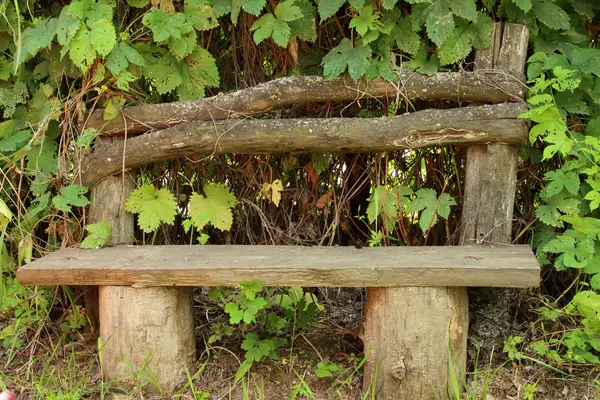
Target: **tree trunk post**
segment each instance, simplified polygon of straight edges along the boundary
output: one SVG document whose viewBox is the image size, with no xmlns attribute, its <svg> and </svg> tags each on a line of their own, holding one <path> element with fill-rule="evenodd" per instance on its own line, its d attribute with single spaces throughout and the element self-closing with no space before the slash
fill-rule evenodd
<svg viewBox="0 0 600 400">
<path fill-rule="evenodd" d="M 512 225 L 517 176 L 518 146 L 496 143 L 479 145 L 469 145 L 467 152 L 464 193 L 459 245 L 469 245 L 480 244 L 493 245 L 510 244 L 512 240 Z M 478 337 L 482 352 L 479 359 L 487 359 L 493 348 L 499 349 L 512 325 L 511 304 L 514 297 L 514 289 L 494 288 L 471 288 L 469 292 L 471 303 L 472 332 Z M 503 76 L 507 79 L 523 81 L 530 33 L 525 25 L 494 23 L 492 40 L 489 48 L 477 51 L 475 59 L 476 70 L 481 70 L 486 73 L 497 71 L 498 76 Z"/>
<path fill-rule="evenodd" d="M 196 352 L 192 289 L 183 287 L 172 288 L 168 287 L 137 288 L 121 286 L 103 286 L 99 287 L 88 286 L 84 292 L 87 310 L 91 323 L 99 321 L 100 343 L 99 353 L 101 354 L 103 378 L 109 381 L 118 380 L 119 386 L 128 387 L 144 385 L 144 391 L 170 394 L 186 380 L 185 369 L 194 363 Z M 112 243 L 116 245 L 131 243 L 134 237 L 134 220 L 132 214 L 125 212 L 124 201 L 135 188 L 135 182 L 130 177 L 123 182 L 121 176 L 111 176 L 98 183 L 91 191 L 91 204 L 89 212 L 89 223 L 95 223 L 105 218 L 112 228 Z M 109 138 L 101 140 L 104 142 L 114 140 Z"/>
<path fill-rule="evenodd" d="M 467 353 L 467 338 L 469 323 L 467 289 L 454 287 L 406 287 L 402 288 L 367 288 L 363 340 L 368 357 L 365 366 L 363 387 L 370 393 L 375 392 L 377 399 L 386 400 L 391 399 L 422 400 L 435 398 L 446 399 L 454 375 L 460 386 L 464 381 Z M 517 147 L 500 144 L 470 146 L 468 152 L 467 173 L 460 244 L 465 244 L 483 238 L 487 240 L 499 240 L 508 234 L 508 239 L 501 242 L 510 242 L 510 237 L 516 178 Z M 495 24 L 490 49 L 477 53 L 476 64 L 478 69 L 500 69 L 499 79 L 515 80 L 508 73 L 522 78 L 528 42 L 528 29 L 519 25 L 506 24 L 502 33 L 500 24 Z"/>
<path fill-rule="evenodd" d="M 363 387 L 365 392 L 375 393 L 378 400 L 430 400 L 438 397 L 444 400 L 454 372 L 459 384 L 465 368 L 468 324 L 468 304 L 466 290 L 462 288 L 450 287 L 402 287 L 398 288 L 367 288 L 363 338 L 365 354 L 369 354 L 364 371 Z"/>
</svg>

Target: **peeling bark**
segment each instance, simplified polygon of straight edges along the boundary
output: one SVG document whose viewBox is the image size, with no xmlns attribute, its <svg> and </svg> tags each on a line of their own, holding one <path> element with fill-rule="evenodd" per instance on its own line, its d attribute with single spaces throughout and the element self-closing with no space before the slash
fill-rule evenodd
<svg viewBox="0 0 600 400">
<path fill-rule="evenodd" d="M 426 110 L 399 116 L 367 119 L 351 118 L 257 120 L 248 119 L 219 122 L 199 122 L 183 123 L 164 130 L 151 132 L 128 140 L 124 157 L 122 140 L 114 140 L 110 143 L 102 142 L 81 163 L 81 183 L 89 186 L 108 176 L 120 171 L 124 160 L 126 170 L 159 161 L 191 156 L 233 153 L 344 152 L 378 152 L 434 146 L 481 143 L 526 144 L 527 130 L 524 121 L 514 119 L 526 109 L 520 102 L 494 105 L 442 110 Z"/>
<path fill-rule="evenodd" d="M 222 120 L 260 114 L 273 109 L 300 103 L 352 100 L 364 98 L 398 98 L 432 100 L 455 99 L 468 102 L 495 103 L 510 101 L 517 101 L 523 97 L 524 87 L 520 81 L 506 74 L 466 72 L 459 73 L 439 73 L 431 77 L 415 73 L 403 73 L 397 82 L 392 83 L 381 79 L 354 81 L 341 79 L 328 81 L 316 76 L 290 77 L 281 78 L 249 88 L 200 100 L 134 106 L 124 109 L 128 135 L 140 134 L 152 129 L 162 129 L 185 122 Z M 104 110 L 100 109 L 91 113 L 84 126 L 99 129 L 102 135 L 113 136 L 123 135 L 125 127 L 123 118 L 118 117 L 108 122 L 103 119 Z"/>
</svg>

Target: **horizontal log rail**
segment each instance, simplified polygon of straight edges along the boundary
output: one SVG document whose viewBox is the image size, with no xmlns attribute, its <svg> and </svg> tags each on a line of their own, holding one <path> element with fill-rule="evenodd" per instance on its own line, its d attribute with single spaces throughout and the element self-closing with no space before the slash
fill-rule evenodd
<svg viewBox="0 0 600 400">
<path fill-rule="evenodd" d="M 276 120 L 242 119 L 217 122 L 198 122 L 184 123 L 163 130 L 150 132 L 127 140 L 125 147 L 122 140 L 102 141 L 81 161 L 81 184 L 90 186 L 107 176 L 117 173 L 123 168 L 131 169 L 159 161 L 201 155 L 306 152 L 380 152 L 436 146 L 491 143 L 495 142 L 519 145 L 525 144 L 527 139 L 527 129 L 525 121 L 514 119 L 526 109 L 522 103 L 505 103 L 496 105 L 478 106 L 441 110 L 425 110 L 393 117 L 373 118 L 280 119 Z"/>
<path fill-rule="evenodd" d="M 524 86 L 519 80 L 509 75 L 490 71 L 486 73 L 479 72 L 441 73 L 431 76 L 414 73 L 402 73 L 397 83 L 378 79 L 355 82 L 349 79 L 340 79 L 328 81 L 316 76 L 288 77 L 278 79 L 245 89 L 200 100 L 157 104 L 148 104 L 129 107 L 124 110 L 125 119 L 119 117 L 108 122 L 104 120 L 102 108 L 92 112 L 84 126 L 98 129 L 102 135 L 112 136 L 123 135 L 127 120 L 127 134 L 131 136 L 153 129 L 164 129 L 184 122 L 220 120 L 243 117 L 260 114 L 276 108 L 302 103 L 353 100 L 364 98 L 388 98 L 436 100 L 454 99 L 462 101 L 484 103 L 497 103 L 521 100 L 524 95 Z"/>
<path fill-rule="evenodd" d="M 538 286 L 540 267 L 529 245 L 488 247 L 482 246 L 383 247 L 379 248 L 274 246 L 254 245 L 228 245 L 200 246 L 170 245 L 166 246 L 124 246 L 94 250 L 74 249 L 59 250 L 18 269 L 17 276 L 21 285 L 103 285 L 144 287 L 155 286 L 206 286 L 235 285 L 244 280 L 258 280 L 267 286 L 328 286 L 339 287 L 454 286 L 525 287 Z"/>
</svg>

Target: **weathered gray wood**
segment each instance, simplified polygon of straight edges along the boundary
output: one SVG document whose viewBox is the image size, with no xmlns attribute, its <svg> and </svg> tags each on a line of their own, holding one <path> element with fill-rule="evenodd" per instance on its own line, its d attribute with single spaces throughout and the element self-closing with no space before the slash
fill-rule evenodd
<svg viewBox="0 0 600 400">
<path fill-rule="evenodd" d="M 116 245 L 126 243 L 131 243 L 134 233 L 134 224 L 133 215 L 125 211 L 125 200 L 130 193 L 135 189 L 135 182 L 127 176 L 124 182 L 121 177 L 109 177 L 96 185 L 92 188 L 90 197 L 91 203 L 88 212 L 88 224 L 96 223 L 104 219 L 108 222 L 111 228 L 113 235 L 111 242 Z M 99 307 L 98 302 L 98 286 L 85 286 L 83 290 L 86 312 L 91 326 L 96 329 L 98 326 Z"/>
<path fill-rule="evenodd" d="M 521 103 L 504 103 L 496 105 L 440 110 L 426 110 L 394 117 L 364 119 L 350 118 L 258 120 L 232 120 L 212 123 L 204 122 L 183 123 L 165 130 L 152 132 L 129 139 L 126 146 L 125 168 L 134 168 L 158 161 L 189 156 L 234 153 L 335 152 L 376 152 L 444 145 L 495 142 L 514 144 L 525 144 L 527 139 L 525 121 L 514 119 L 527 108 Z M 83 185 L 90 185 L 121 170 L 123 162 L 123 143 L 117 139 L 114 143 L 101 143 L 92 153 L 85 157 L 81 165 Z"/>
<path fill-rule="evenodd" d="M 365 347 L 365 353 L 369 352 L 369 357 L 365 363 L 363 387 L 366 392 L 376 388 L 378 400 L 429 400 L 437 398 L 446 398 L 447 388 L 451 380 L 451 364 L 457 377 L 464 376 L 465 370 L 464 360 L 466 353 L 468 326 L 468 302 L 465 288 L 439 287 L 408 287 L 404 288 L 369 288 L 365 309 L 364 332 L 362 337 Z M 457 378 L 460 385 L 464 382 L 461 378 Z"/>
<path fill-rule="evenodd" d="M 512 217 L 515 196 L 518 148 L 504 144 L 485 144 L 483 145 L 473 145 L 468 147 L 464 196 L 460 240 L 460 244 L 472 244 L 484 242 L 511 243 Z M 524 73 L 529 35 L 528 28 L 522 25 L 496 23 L 490 48 L 478 51 L 476 58 L 477 68 L 499 70 L 509 75 L 520 76 Z"/>
<path fill-rule="evenodd" d="M 160 286 L 203 286 L 236 285 L 241 281 L 256 279 L 268 286 L 335 286 L 358 287 L 411 286 L 479 286 L 528 287 L 539 283 L 539 266 L 529 246 L 475 247 L 398 247 L 373 248 L 269 246 L 135 246 L 108 248 L 96 250 L 64 249 L 54 252 L 19 269 L 16 274 L 22 285 L 95 284 L 101 285 Z"/>
<path fill-rule="evenodd" d="M 129 136 L 145 132 L 150 129 L 162 129 L 185 122 L 196 121 L 210 121 L 244 117 L 263 113 L 272 109 L 293 104 L 318 102 L 352 100 L 367 98 L 399 98 L 432 100 L 455 99 L 485 103 L 497 103 L 517 100 L 523 96 L 523 86 L 519 80 L 506 75 L 491 73 L 486 74 L 469 72 L 453 73 L 439 73 L 431 77 L 415 73 L 407 73 L 400 75 L 398 82 L 391 83 L 382 79 L 355 82 L 349 79 L 341 79 L 328 81 L 316 76 L 290 77 L 281 78 L 249 88 L 226 94 L 222 94 L 202 100 L 133 106 L 125 109 L 128 132 Z M 99 109 L 91 114 L 85 126 L 97 128 L 104 135 L 123 135 L 125 124 L 124 119 L 119 117 L 107 122 L 104 118 L 103 110 Z"/>
<path fill-rule="evenodd" d="M 459 234 L 459 244 L 471 245 L 479 243 L 511 243 L 514 201 L 515 197 L 517 173 L 518 149 L 517 145 L 488 144 L 469 146 L 467 153 L 466 176 L 461 223 Z M 471 289 L 470 294 L 472 310 L 471 317 L 472 322 L 471 333 L 477 337 L 480 343 L 480 359 L 488 359 L 491 352 L 500 348 L 512 325 L 511 305 L 514 298 L 514 291 L 503 289 Z M 476 55 L 476 67 L 480 70 L 493 70 L 516 77 L 523 75 L 527 54 L 529 35 L 527 28 L 521 25 L 495 23 L 492 44 L 489 49 L 479 50 Z"/>
<path fill-rule="evenodd" d="M 102 286 L 100 290 L 100 331 L 102 350 L 102 370 L 107 380 L 118 380 L 118 385 L 125 388 L 144 385 L 144 391 L 170 395 L 186 382 L 185 368 L 191 368 L 195 360 L 196 349 L 192 289 L 178 287 L 174 288 L 160 287 L 137 289 L 120 286 Z M 154 386 L 156 382 L 160 387 Z"/>
</svg>

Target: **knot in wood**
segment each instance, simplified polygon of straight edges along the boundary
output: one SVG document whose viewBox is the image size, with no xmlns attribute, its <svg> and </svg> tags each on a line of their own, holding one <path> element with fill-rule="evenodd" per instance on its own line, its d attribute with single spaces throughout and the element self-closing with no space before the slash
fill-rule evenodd
<svg viewBox="0 0 600 400">
<path fill-rule="evenodd" d="M 402 381 L 406 376 L 406 367 L 404 361 L 404 356 L 397 360 L 391 367 L 391 371 L 390 371 L 393 377 L 397 379 L 398 381 Z"/>
</svg>

